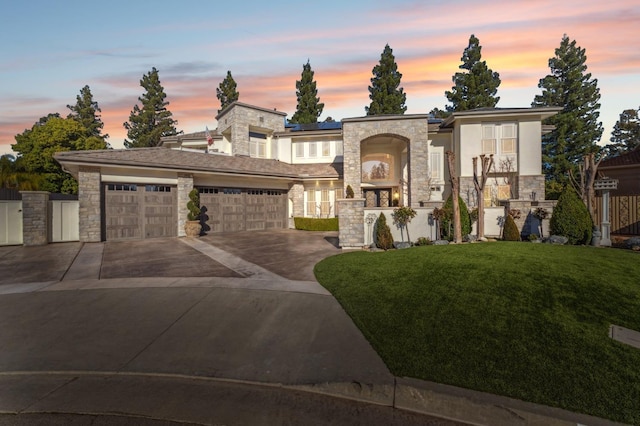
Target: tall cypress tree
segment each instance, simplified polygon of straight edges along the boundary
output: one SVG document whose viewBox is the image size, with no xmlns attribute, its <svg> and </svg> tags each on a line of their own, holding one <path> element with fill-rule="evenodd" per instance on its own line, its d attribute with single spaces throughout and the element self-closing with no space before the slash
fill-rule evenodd
<svg viewBox="0 0 640 426">
<path fill-rule="evenodd" d="M 224 109 L 233 102 L 238 101 L 239 97 L 239 93 L 237 90 L 237 84 L 233 78 L 231 72 L 227 70 L 227 74 L 216 90 L 217 97 L 221 104 L 221 106 L 218 112 L 222 111 Z"/>
<path fill-rule="evenodd" d="M 104 140 L 108 138 L 108 135 L 102 135 L 101 133 L 104 126 L 100 116 L 101 110 L 97 101 L 94 101 L 89 85 L 85 85 L 80 91 L 80 95 L 77 95 L 75 105 L 67 105 L 67 108 L 72 112 L 66 117 L 78 121 L 81 125 L 87 129 L 87 136 L 94 136 Z"/>
<path fill-rule="evenodd" d="M 630 151 L 640 146 L 640 130 L 639 109 L 629 109 L 625 110 L 620 114 L 619 119 L 615 124 L 609 144 L 604 147 L 605 154 L 609 157 L 616 156 Z"/>
<path fill-rule="evenodd" d="M 532 106 L 556 106 L 564 108 L 561 112 L 548 119 L 544 122 L 555 127 L 553 131 L 542 138 L 542 151 L 543 171 L 547 180 L 547 187 L 551 188 L 568 183 L 570 170 L 576 173 L 579 164 L 587 153 L 596 153 L 600 150 L 597 144 L 603 132 L 602 125 L 598 120 L 600 104 L 600 94 L 597 82 L 587 70 L 585 50 L 576 45 L 576 40 L 570 41 L 567 35 L 564 35 L 559 48 L 555 49 L 555 56 L 549 59 L 550 74 L 539 81 L 538 87 L 542 89 L 542 93 L 535 96 Z"/>
<path fill-rule="evenodd" d="M 317 95 L 316 83 L 314 80 L 314 71 L 311 70 L 309 59 L 302 69 L 301 80 L 296 80 L 297 109 L 289 122 L 303 124 L 312 123 L 316 123 L 324 108 L 324 104 L 319 102 L 320 98 Z"/>
<path fill-rule="evenodd" d="M 472 34 L 461 58 L 462 63 L 459 68 L 467 72 L 456 72 L 452 78 L 454 85 L 451 91 L 445 91 L 445 95 L 452 104 L 446 106 L 447 111 L 461 111 L 479 108 L 488 107 L 492 108 L 496 106 L 500 98 L 495 96 L 501 81 L 499 77 L 499 73 L 493 71 L 487 67 L 486 61 L 481 61 L 481 47 L 479 43 L 479 39 Z"/>
<path fill-rule="evenodd" d="M 178 134 L 175 126 L 178 122 L 172 118 L 172 114 L 167 108 L 169 102 L 165 101 L 166 95 L 160 81 L 157 68 L 153 67 L 151 71 L 144 75 L 140 81 L 140 85 L 145 89 L 145 93 L 137 99 L 141 102 L 142 108 L 136 104 L 130 114 L 129 121 L 122 124 L 127 130 L 127 137 L 131 140 L 125 139 L 124 144 L 126 148 L 151 147 L 155 147 L 160 143 L 160 139 L 165 136 L 170 136 Z"/>
<path fill-rule="evenodd" d="M 382 52 L 379 64 L 374 67 L 372 71 L 373 75 L 369 88 L 371 102 L 369 107 L 365 107 L 366 115 L 392 114 L 404 114 L 407 108 L 405 105 L 406 99 L 406 95 L 400 86 L 402 75 L 399 71 L 393 52 L 388 43 Z"/>
</svg>

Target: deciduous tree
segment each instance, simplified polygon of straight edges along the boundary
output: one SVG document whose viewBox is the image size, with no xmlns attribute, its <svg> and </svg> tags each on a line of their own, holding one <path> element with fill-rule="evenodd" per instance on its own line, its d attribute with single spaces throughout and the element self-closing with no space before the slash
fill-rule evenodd
<svg viewBox="0 0 640 426">
<path fill-rule="evenodd" d="M 320 100 L 314 79 L 314 72 L 311 68 L 309 60 L 303 66 L 303 70 L 301 76 L 301 80 L 296 80 L 297 109 L 290 121 L 292 123 L 306 124 L 311 123 L 316 123 L 324 108 L 324 104 L 319 102 Z"/>
<path fill-rule="evenodd" d="M 598 142 L 602 134 L 602 124 L 598 121 L 600 104 L 600 94 L 597 82 L 587 70 L 585 49 L 577 46 L 575 40 L 571 41 L 565 34 L 559 46 L 555 51 L 555 56 L 549 59 L 550 73 L 539 81 L 538 87 L 542 89 L 542 93 L 536 96 L 531 106 L 556 106 L 564 108 L 561 112 L 547 119 L 544 124 L 554 125 L 554 130 L 542 137 L 542 152 L 543 170 L 549 187 L 554 187 L 554 182 L 566 185 L 569 179 L 569 171 L 577 172 L 578 165 L 585 155 L 599 152 Z"/>
<path fill-rule="evenodd" d="M 221 105 L 218 111 L 219 113 L 221 111 L 231 104 L 239 99 L 239 93 L 237 90 L 237 84 L 232 76 L 231 71 L 227 71 L 226 77 L 225 77 L 216 90 L 217 97 Z"/>
<path fill-rule="evenodd" d="M 160 82 L 158 70 L 154 67 L 151 71 L 144 75 L 140 81 L 140 85 L 145 89 L 143 95 L 137 99 L 141 103 L 141 107 L 136 104 L 130 114 L 129 121 L 123 124 L 127 132 L 128 139 L 125 139 L 124 144 L 126 148 L 155 147 L 160 143 L 160 139 L 165 136 L 172 136 L 178 134 L 175 126 L 178 122 L 172 118 L 172 114 L 167 108 L 169 102 L 165 100 L 167 95 L 165 94 L 164 89 Z"/>
<path fill-rule="evenodd" d="M 453 221 L 454 237 L 454 242 L 461 243 L 462 241 L 461 216 L 459 198 L 459 178 L 456 173 L 455 164 L 455 154 L 451 151 L 447 151 L 446 153 L 449 169 L 450 179 L 452 190 Z"/>
<path fill-rule="evenodd" d="M 62 118 L 57 114 L 51 114 L 42 118 L 29 129 L 15 136 L 16 144 L 12 144 L 13 151 L 19 154 L 18 161 L 27 173 L 38 175 L 42 178 L 38 189 L 56 193 L 77 193 L 77 183 L 74 178 L 63 170 L 53 157 L 56 152 L 79 150 L 106 149 L 105 140 L 95 136 L 87 136 L 87 130 L 76 120 L 69 118 Z"/>
<path fill-rule="evenodd" d="M 461 58 L 462 64 L 458 67 L 464 72 L 456 72 L 452 79 L 454 83 L 451 91 L 446 91 L 445 95 L 452 104 L 445 107 L 450 111 L 461 111 L 487 107 L 495 107 L 500 98 L 495 96 L 501 81 L 499 77 L 499 73 L 493 71 L 487 67 L 486 61 L 481 60 L 481 47 L 479 43 L 479 39 L 472 34 Z"/>
<path fill-rule="evenodd" d="M 369 97 L 371 100 L 370 106 L 364 108 L 367 115 L 396 114 L 404 114 L 407 108 L 405 105 L 406 99 L 406 95 L 400 86 L 402 75 L 399 71 L 393 52 L 388 43 L 384 49 L 379 62 L 372 70 L 371 86 L 369 86 Z"/>
<path fill-rule="evenodd" d="M 477 170 L 477 157 L 472 158 L 473 168 L 473 178 L 478 204 L 478 214 L 477 235 L 478 239 L 484 238 L 484 191 L 490 169 L 493 165 L 493 155 L 487 156 L 483 154 L 480 156 L 481 166 L 481 175 L 478 177 Z"/>
</svg>

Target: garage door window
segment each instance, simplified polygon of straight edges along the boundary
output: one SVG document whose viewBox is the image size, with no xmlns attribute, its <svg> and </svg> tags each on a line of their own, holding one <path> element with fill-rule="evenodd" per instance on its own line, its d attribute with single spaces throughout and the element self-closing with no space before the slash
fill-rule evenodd
<svg viewBox="0 0 640 426">
<path fill-rule="evenodd" d="M 137 191 L 137 185 L 133 184 L 108 184 L 107 186 L 109 191 Z"/>
<path fill-rule="evenodd" d="M 170 186 L 152 185 L 146 185 L 145 188 L 146 192 L 171 192 L 171 188 Z"/>
</svg>

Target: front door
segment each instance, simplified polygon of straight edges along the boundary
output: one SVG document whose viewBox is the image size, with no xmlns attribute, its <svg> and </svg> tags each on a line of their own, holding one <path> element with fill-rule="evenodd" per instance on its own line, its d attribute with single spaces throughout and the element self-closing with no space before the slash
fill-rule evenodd
<svg viewBox="0 0 640 426">
<path fill-rule="evenodd" d="M 391 207 L 391 188 L 381 188 L 379 189 L 365 189 L 364 193 L 366 201 L 366 207 Z"/>
</svg>

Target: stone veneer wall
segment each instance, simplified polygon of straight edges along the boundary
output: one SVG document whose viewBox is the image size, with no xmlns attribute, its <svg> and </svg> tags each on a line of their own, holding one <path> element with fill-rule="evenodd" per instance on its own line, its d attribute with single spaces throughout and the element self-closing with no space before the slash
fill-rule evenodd
<svg viewBox="0 0 640 426">
<path fill-rule="evenodd" d="M 48 209 L 49 193 L 42 191 L 21 191 L 22 198 L 23 230 L 23 243 L 26 246 L 43 245 L 48 244 L 49 216 Z"/>
<path fill-rule="evenodd" d="M 546 237 L 550 236 L 550 228 L 549 224 L 552 213 L 557 201 L 555 200 L 550 200 L 534 202 L 530 200 L 509 200 L 508 204 L 505 206 L 505 210 L 515 209 L 520 210 L 520 218 L 515 220 L 515 222 L 523 238 L 527 238 L 529 234 L 539 234 L 540 221 L 532 215 L 537 208 L 545 208 L 548 213 L 547 219 L 544 220 L 542 226 L 543 233 L 542 237 Z"/>
<path fill-rule="evenodd" d="M 178 213 L 178 225 L 177 234 L 180 238 L 186 236 L 185 227 L 188 213 L 187 204 L 189 200 L 189 193 L 194 187 L 192 174 L 179 174 L 178 177 L 177 189 L 178 193 L 177 207 Z"/>
<path fill-rule="evenodd" d="M 292 200 L 293 210 L 290 214 L 294 217 L 304 217 L 304 185 L 301 183 L 294 183 L 290 188 L 288 194 L 288 199 Z"/>
<path fill-rule="evenodd" d="M 339 208 L 339 244 L 342 249 L 362 249 L 364 246 L 364 208 L 365 200 L 362 198 L 354 198 L 352 199 L 343 199 L 337 200 Z"/>
<path fill-rule="evenodd" d="M 381 117 L 377 119 L 347 120 L 343 121 L 344 169 L 344 188 L 346 194 L 346 186 L 351 185 L 356 197 L 362 197 L 361 184 L 361 142 L 371 137 L 381 135 L 392 135 L 408 141 L 408 156 L 410 181 L 409 206 L 418 208 L 420 201 L 429 201 L 429 189 L 425 186 L 428 179 L 428 123 L 426 117 L 421 116 L 413 118 L 387 118 Z"/>
<path fill-rule="evenodd" d="M 101 176 L 99 168 L 87 167 L 82 166 L 79 170 L 78 179 L 79 221 L 79 242 L 100 242 L 102 239 L 101 231 L 102 219 L 101 211 L 102 207 L 101 188 Z"/>
<path fill-rule="evenodd" d="M 231 133 L 230 137 L 232 154 L 249 156 L 249 131 L 250 127 L 264 129 L 270 131 L 271 133 L 284 131 L 284 118 L 286 114 L 280 112 L 268 110 L 256 107 L 246 106 L 242 104 L 235 104 L 227 111 L 222 116 L 218 116 L 218 133 L 225 133 L 230 129 Z"/>
<path fill-rule="evenodd" d="M 518 194 L 520 199 L 531 200 L 531 193 L 534 192 L 536 193 L 535 200 L 544 201 L 546 197 L 545 180 L 544 175 L 533 175 L 531 176 L 518 176 Z"/>
</svg>

